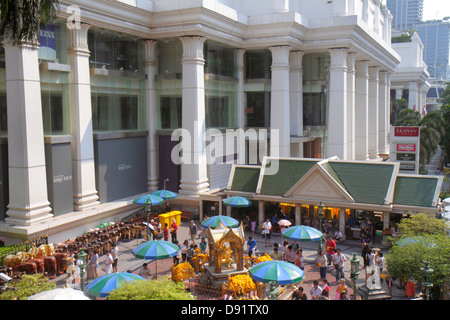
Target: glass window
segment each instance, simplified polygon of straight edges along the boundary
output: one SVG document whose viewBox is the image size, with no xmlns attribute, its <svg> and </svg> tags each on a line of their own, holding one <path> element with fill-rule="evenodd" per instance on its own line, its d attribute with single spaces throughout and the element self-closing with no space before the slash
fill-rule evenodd
<svg viewBox="0 0 450 320">
<path fill-rule="evenodd" d="M 145 90 L 144 59 L 144 44 L 138 39 L 128 35 L 96 28 L 91 28 L 88 33 L 88 43 L 90 52 L 91 82 L 92 119 L 94 132 L 121 131 L 137 131 L 146 128 Z"/>
<path fill-rule="evenodd" d="M 326 103 L 325 92 L 303 92 L 303 120 L 304 118 L 303 124 L 306 126 L 326 126 Z"/>
<path fill-rule="evenodd" d="M 90 52 L 90 60 L 91 68 L 99 68 L 126 71 L 138 72 L 142 67 L 142 55 L 139 47 L 138 39 L 130 36 L 110 31 L 98 29 L 89 29 L 88 44 Z"/>
<path fill-rule="evenodd" d="M 159 99 L 157 100 L 159 104 L 158 109 L 159 129 L 172 129 L 181 128 L 182 124 L 182 80 L 181 82 L 182 67 L 181 63 L 183 50 L 181 41 L 177 38 L 167 38 L 158 40 L 156 47 L 157 68 L 156 85 Z"/>
<path fill-rule="evenodd" d="M 231 47 L 226 46 L 222 44 L 211 41 L 206 41 L 204 48 L 205 70 L 205 74 L 211 74 L 230 77 L 236 77 L 235 49 Z"/>
<path fill-rule="evenodd" d="M 181 104 L 182 101 L 181 97 L 161 97 L 160 108 L 161 129 L 174 129 L 182 127 L 181 118 L 182 113 Z"/>
<path fill-rule="evenodd" d="M 207 97 L 206 100 L 205 119 L 206 117 L 206 127 L 210 127 L 221 128 L 229 127 L 229 102 L 227 97 Z"/>
<path fill-rule="evenodd" d="M 245 75 L 246 79 L 271 79 L 271 52 L 268 50 L 251 50 L 245 52 Z"/>
<path fill-rule="evenodd" d="M 117 130 L 131 131 L 139 129 L 138 116 L 138 102 L 139 100 L 137 96 L 108 94 L 95 94 L 91 97 L 92 105 L 93 130 L 96 131 L 119 131 Z"/>
<path fill-rule="evenodd" d="M 261 127 L 270 128 L 270 96 L 271 96 L 269 92 L 246 92 L 246 100 L 247 100 L 245 112 L 246 118 L 246 127 Z"/>
<path fill-rule="evenodd" d="M 182 74 L 182 68 L 181 63 L 183 50 L 181 42 L 178 38 L 167 38 L 167 39 L 158 40 L 156 49 L 157 51 L 157 59 L 158 61 L 157 66 L 158 70 L 158 74 L 166 75 L 171 74 Z"/>
<path fill-rule="evenodd" d="M 41 97 L 43 123 L 45 135 L 65 135 L 70 133 L 70 112 L 69 105 L 68 72 L 51 69 L 50 65 L 48 68 L 40 68 L 40 75 Z M 46 63 L 68 64 L 67 53 L 67 33 L 65 23 L 60 21 L 54 24 L 40 25 L 40 43 L 38 55 L 41 64 Z"/>
<path fill-rule="evenodd" d="M 69 132 L 68 126 L 65 126 L 65 116 L 68 112 L 64 112 L 64 108 L 63 95 L 61 92 L 47 92 L 43 91 L 41 95 L 43 115 L 44 133 L 46 135 L 52 135 L 65 134 Z"/>
</svg>

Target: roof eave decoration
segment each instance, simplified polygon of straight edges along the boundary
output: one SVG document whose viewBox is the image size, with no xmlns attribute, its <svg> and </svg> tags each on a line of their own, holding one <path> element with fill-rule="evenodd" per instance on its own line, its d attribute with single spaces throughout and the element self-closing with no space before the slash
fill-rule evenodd
<svg viewBox="0 0 450 320">
<path fill-rule="evenodd" d="M 316 164 L 283 195 L 283 197 L 290 198 L 295 196 L 295 192 L 302 189 L 309 189 L 313 194 L 318 194 L 318 199 L 322 199 L 327 198 L 323 193 L 323 191 L 311 189 L 313 183 L 317 186 L 322 181 L 328 182 L 326 185 L 330 187 L 328 190 L 330 195 L 332 195 L 332 198 L 341 199 L 350 202 L 355 202 L 354 198 L 328 173 L 328 171 L 323 168 L 323 164 L 329 160 L 325 159 Z"/>
</svg>

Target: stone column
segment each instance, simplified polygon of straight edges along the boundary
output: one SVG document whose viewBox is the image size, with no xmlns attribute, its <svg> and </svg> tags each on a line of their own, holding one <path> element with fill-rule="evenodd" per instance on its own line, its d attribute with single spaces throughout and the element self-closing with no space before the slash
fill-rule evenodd
<svg viewBox="0 0 450 320">
<path fill-rule="evenodd" d="M 147 187 L 149 192 L 156 191 L 159 186 L 158 164 L 157 147 L 157 137 L 156 133 L 157 129 L 157 119 L 156 115 L 158 114 L 157 107 L 157 90 L 155 81 L 156 69 L 155 62 L 157 41 L 148 39 L 144 41 L 145 49 L 145 72 L 147 75 L 147 79 L 145 83 L 146 87 L 146 103 L 147 125 L 148 130 L 147 145 Z"/>
<path fill-rule="evenodd" d="M 258 220 L 257 229 L 260 233 L 262 229 L 262 225 L 265 221 L 265 201 L 261 200 L 258 203 Z"/>
<path fill-rule="evenodd" d="M 339 215 L 339 231 L 341 231 L 344 241 L 346 238 L 345 228 L 346 226 L 346 209 L 344 208 L 340 208 Z"/>
<path fill-rule="evenodd" d="M 396 88 L 395 90 L 396 94 L 396 100 L 398 100 L 402 99 L 403 95 L 403 89 Z"/>
<path fill-rule="evenodd" d="M 294 136 L 303 136 L 303 75 L 302 60 L 304 53 L 303 51 L 290 51 L 290 77 L 289 81 L 290 87 L 290 134 Z M 295 145 L 297 147 L 293 150 L 293 154 L 290 156 L 299 157 L 303 157 L 303 142 Z"/>
<path fill-rule="evenodd" d="M 295 225 L 301 225 L 302 218 L 301 213 L 301 204 L 296 204 L 295 207 Z"/>
<path fill-rule="evenodd" d="M 370 67 L 369 70 L 369 141 L 368 139 L 369 147 L 368 145 L 369 153 L 369 158 L 374 160 L 379 158 L 378 143 L 378 133 L 379 111 L 379 67 Z"/>
<path fill-rule="evenodd" d="M 238 122 L 238 128 L 243 129 L 245 128 L 245 102 L 244 79 L 245 75 L 244 68 L 244 59 L 245 49 L 237 49 L 237 67 L 238 87 L 237 94 L 238 118 L 237 116 Z"/>
<path fill-rule="evenodd" d="M 69 75 L 70 117 L 71 129 L 71 134 L 73 138 L 72 147 L 72 157 L 74 201 L 74 211 L 82 211 L 98 205 L 98 193 L 96 189 L 92 118 L 91 94 L 89 62 L 90 53 L 88 49 L 88 33 L 89 25 L 82 23 L 79 28 L 67 28 L 68 36 L 68 58 L 71 69 Z"/>
<path fill-rule="evenodd" d="M 203 46 L 206 38 L 199 36 L 180 36 L 183 47 L 182 70 L 182 128 L 190 134 L 190 149 L 183 149 L 183 158 L 188 160 L 182 162 L 181 167 L 180 194 L 196 195 L 202 192 L 209 190 L 209 183 L 207 173 L 206 140 L 205 135 L 205 96 L 204 73 L 204 66 L 205 62 L 203 54 Z"/>
<path fill-rule="evenodd" d="M 245 126 L 245 120 L 246 115 L 245 108 L 245 95 L 244 82 L 245 78 L 244 65 L 244 61 L 245 49 L 237 49 L 237 75 L 238 79 L 237 100 L 237 111 L 238 115 L 237 117 L 238 121 L 239 135 L 237 141 L 238 144 L 237 149 L 238 154 L 237 163 L 240 164 L 246 164 L 246 152 L 247 154 L 246 145 L 246 141 L 244 132 Z"/>
<path fill-rule="evenodd" d="M 38 43 L 21 43 L 14 45 L 4 42 L 6 73 L 7 109 L 8 139 L 9 189 L 9 202 L 5 223 L 24 226 L 36 223 L 52 217 L 50 205 L 47 194 L 47 184 L 45 154 L 40 81 L 38 54 Z"/>
<path fill-rule="evenodd" d="M 279 134 L 279 141 L 271 141 L 271 145 L 270 154 L 274 156 L 274 152 L 273 148 L 279 148 L 279 157 L 290 157 L 290 104 L 289 65 L 289 52 L 291 48 L 290 46 L 274 46 L 269 48 L 272 53 L 272 59 L 271 100 L 271 115 L 270 119 L 271 123 L 271 130 L 278 130 Z"/>
<path fill-rule="evenodd" d="M 390 212 L 383 212 L 383 230 L 388 229 L 390 229 Z M 384 246 L 388 246 L 389 242 L 388 237 L 383 235 L 382 244 Z"/>
<path fill-rule="evenodd" d="M 408 108 L 410 109 L 414 109 L 414 107 L 416 111 L 419 111 L 419 90 L 418 83 L 416 82 L 409 82 L 409 88 L 408 86 L 409 91 Z"/>
<path fill-rule="evenodd" d="M 388 138 L 387 134 L 389 125 L 388 120 L 388 115 L 390 111 L 389 101 L 389 97 L 390 93 L 388 90 L 387 81 L 387 75 L 388 75 L 386 71 L 380 71 L 379 74 L 379 111 L 378 134 L 378 148 L 380 154 L 388 154 Z"/>
<path fill-rule="evenodd" d="M 356 53 L 352 52 L 347 54 L 347 117 L 347 160 L 355 160 L 355 77 L 356 73 L 355 66 Z"/>
<path fill-rule="evenodd" d="M 356 74 L 355 93 L 355 156 L 356 160 L 368 160 L 368 107 L 369 103 L 368 94 L 368 61 L 359 61 L 355 63 Z"/>
<path fill-rule="evenodd" d="M 337 156 L 339 159 L 346 160 L 347 158 L 347 88 L 347 56 L 348 48 L 334 48 L 329 49 L 330 57 L 330 67 L 329 71 L 330 77 L 329 102 L 328 121 L 328 148 L 327 157 Z"/>
</svg>

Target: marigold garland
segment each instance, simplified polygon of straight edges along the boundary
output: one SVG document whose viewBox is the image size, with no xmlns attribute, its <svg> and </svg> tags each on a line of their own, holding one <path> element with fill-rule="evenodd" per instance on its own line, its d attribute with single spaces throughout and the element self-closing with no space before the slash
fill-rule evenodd
<svg viewBox="0 0 450 320">
<path fill-rule="evenodd" d="M 172 269 L 172 279 L 177 282 L 181 282 L 190 278 L 194 277 L 194 270 L 192 266 L 188 263 L 187 262 L 185 263 L 181 263 Z"/>
<path fill-rule="evenodd" d="M 264 253 L 264 255 L 260 256 L 256 259 L 255 264 L 262 262 L 269 261 L 273 260 L 272 259 L 267 253 Z"/>
<path fill-rule="evenodd" d="M 241 274 L 243 275 L 238 275 L 231 277 L 229 277 L 228 282 L 228 287 L 234 294 L 237 299 L 238 294 L 239 295 L 244 295 L 255 290 L 256 286 L 251 277 L 245 274 Z"/>
</svg>

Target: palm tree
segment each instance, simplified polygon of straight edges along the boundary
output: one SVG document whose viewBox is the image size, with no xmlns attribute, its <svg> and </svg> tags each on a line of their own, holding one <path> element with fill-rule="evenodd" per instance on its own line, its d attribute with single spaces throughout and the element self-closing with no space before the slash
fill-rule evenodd
<svg viewBox="0 0 450 320">
<path fill-rule="evenodd" d="M 396 100 L 392 99 L 391 102 L 391 109 L 390 116 L 391 124 L 393 125 L 395 122 L 399 113 L 408 107 L 408 102 L 407 100 L 402 98 L 403 99 L 398 99 Z"/>
<path fill-rule="evenodd" d="M 14 44 L 18 44 L 22 42 L 26 42 L 37 43 L 39 38 L 39 27 L 40 23 L 46 23 L 51 21 L 56 15 L 56 13 L 59 8 L 59 0 L 0 0 L 0 16 L 1 22 L 0 31 L 0 35 L 3 39 L 11 42 Z"/>
</svg>

